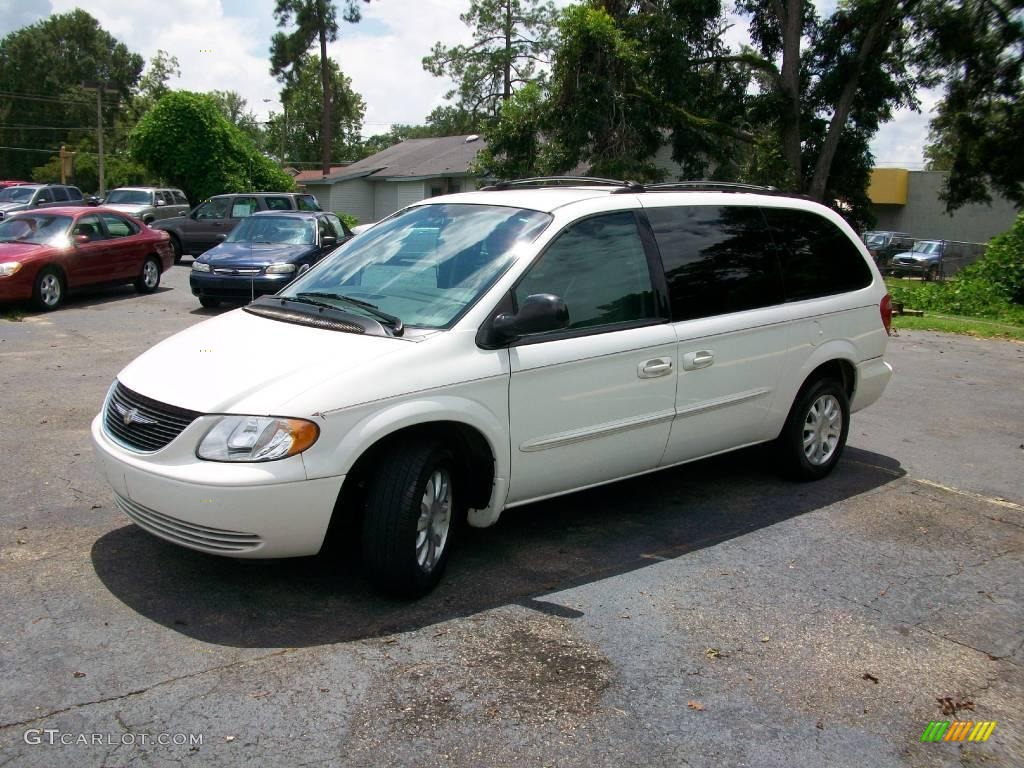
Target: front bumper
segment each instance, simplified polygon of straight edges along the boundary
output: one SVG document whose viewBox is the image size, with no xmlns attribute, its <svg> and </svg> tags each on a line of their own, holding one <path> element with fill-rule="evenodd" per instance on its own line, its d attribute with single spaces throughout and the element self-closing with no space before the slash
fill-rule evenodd
<svg viewBox="0 0 1024 768">
<path fill-rule="evenodd" d="M 0 277 L 0 301 L 23 301 L 32 298 L 34 274 L 29 274 L 35 271 L 24 266 L 13 275 L 6 277 Z"/>
<path fill-rule="evenodd" d="M 173 543 L 210 554 L 244 558 L 272 558 L 314 555 L 321 547 L 345 476 L 307 480 L 301 455 L 280 461 L 257 464 L 231 464 L 201 461 L 194 456 L 195 445 L 211 424 L 211 417 L 200 417 L 164 448 L 146 455 L 127 450 L 107 436 L 101 413 L 92 421 L 91 432 L 94 449 L 101 470 L 114 491 L 117 504 L 141 529 Z"/>
<path fill-rule="evenodd" d="M 905 262 L 898 262 L 894 260 L 889 263 L 888 268 L 895 272 L 901 272 L 919 274 L 923 274 L 935 266 L 935 262 L 923 262 L 919 261 Z"/>
<path fill-rule="evenodd" d="M 193 294 L 198 297 L 225 300 L 247 301 L 257 296 L 275 293 L 294 279 L 296 273 L 281 275 L 227 275 L 198 272 L 193 270 L 190 275 L 190 287 Z"/>
</svg>

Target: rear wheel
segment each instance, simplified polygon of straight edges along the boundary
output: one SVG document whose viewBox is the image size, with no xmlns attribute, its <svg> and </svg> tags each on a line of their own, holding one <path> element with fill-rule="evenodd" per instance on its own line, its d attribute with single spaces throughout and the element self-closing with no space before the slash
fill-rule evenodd
<svg viewBox="0 0 1024 768">
<path fill-rule="evenodd" d="M 33 289 L 33 303 L 36 308 L 45 311 L 50 311 L 58 308 L 63 301 L 65 293 L 65 284 L 59 271 L 53 267 L 45 267 L 37 274 Z"/>
<path fill-rule="evenodd" d="M 148 256 L 143 264 L 141 273 L 135 282 L 135 287 L 138 292 L 143 293 L 151 293 L 155 291 L 160 283 L 160 261 L 154 256 Z"/>
<path fill-rule="evenodd" d="M 849 427 L 849 402 L 843 386 L 836 379 L 820 379 L 804 389 L 794 403 L 782 432 L 777 441 L 783 472 L 793 479 L 804 481 L 821 479 L 830 473 L 839 459 L 845 446 Z"/>
<path fill-rule="evenodd" d="M 924 274 L 924 280 L 929 281 L 935 281 L 939 280 L 939 269 L 938 265 L 929 266 Z"/>
<path fill-rule="evenodd" d="M 199 301 L 202 307 L 207 308 L 215 308 L 220 306 L 220 300 L 208 297 L 199 297 Z"/>
<path fill-rule="evenodd" d="M 447 563 L 453 540 L 461 516 L 456 494 L 456 467 L 453 452 L 438 440 L 424 439 L 397 446 L 382 457 L 380 466 L 367 487 L 365 515 L 362 525 L 362 553 L 367 575 L 377 588 L 395 596 L 414 598 L 428 593 L 439 582 Z"/>
</svg>

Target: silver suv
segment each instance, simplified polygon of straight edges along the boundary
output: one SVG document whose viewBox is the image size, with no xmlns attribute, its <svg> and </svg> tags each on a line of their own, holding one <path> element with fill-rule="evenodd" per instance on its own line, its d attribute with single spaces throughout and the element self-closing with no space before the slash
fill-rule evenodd
<svg viewBox="0 0 1024 768">
<path fill-rule="evenodd" d="M 175 217 L 188 211 L 190 207 L 188 200 L 180 189 L 172 188 L 140 187 L 122 187 L 109 192 L 104 201 L 103 205 L 138 218 L 148 224 L 157 220 Z"/>
<path fill-rule="evenodd" d="M 78 187 L 52 184 L 27 184 L 8 187 L 0 191 L 0 220 L 14 213 L 38 208 L 62 206 L 81 206 L 88 205 Z"/>
</svg>

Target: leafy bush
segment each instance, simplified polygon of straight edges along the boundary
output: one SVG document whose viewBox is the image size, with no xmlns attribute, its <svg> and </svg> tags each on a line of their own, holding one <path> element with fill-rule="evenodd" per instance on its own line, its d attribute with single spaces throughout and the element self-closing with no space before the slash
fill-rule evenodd
<svg viewBox="0 0 1024 768">
<path fill-rule="evenodd" d="M 338 216 L 347 227 L 351 228 L 357 226 L 360 222 L 358 218 L 350 214 L 345 213 L 341 212 L 337 212 Z"/>
<path fill-rule="evenodd" d="M 1024 306 L 1024 213 L 1020 213 L 1010 230 L 992 239 L 988 246 L 984 257 L 961 272 L 958 282 L 976 284 L 988 286 L 1006 300 Z"/>
<path fill-rule="evenodd" d="M 183 91 L 173 91 L 165 95 L 144 115 L 130 135 L 130 142 L 135 158 L 160 177 L 182 189 L 190 200 L 197 201 L 225 192 L 266 191 L 290 191 L 295 187 L 292 178 L 259 152 L 244 133 L 224 118 L 215 100 L 207 95 Z"/>
</svg>

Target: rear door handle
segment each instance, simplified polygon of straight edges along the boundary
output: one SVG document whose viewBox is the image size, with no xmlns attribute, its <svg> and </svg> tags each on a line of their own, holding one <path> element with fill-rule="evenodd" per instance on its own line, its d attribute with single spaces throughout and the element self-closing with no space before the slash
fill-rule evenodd
<svg viewBox="0 0 1024 768">
<path fill-rule="evenodd" d="M 695 370 L 708 367 L 713 364 L 714 360 L 713 352 L 704 350 L 703 351 L 691 352 L 684 354 L 682 358 L 682 367 L 686 370 Z"/>
<path fill-rule="evenodd" d="M 663 376 L 672 372 L 672 360 L 668 358 L 655 358 L 642 363 L 638 367 L 638 378 L 653 378 Z"/>
</svg>

